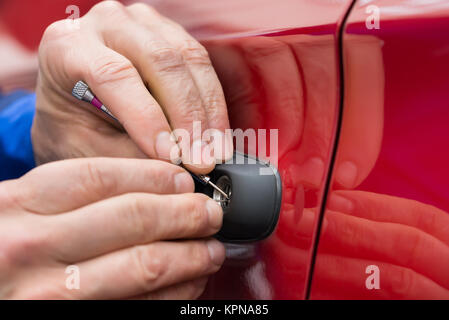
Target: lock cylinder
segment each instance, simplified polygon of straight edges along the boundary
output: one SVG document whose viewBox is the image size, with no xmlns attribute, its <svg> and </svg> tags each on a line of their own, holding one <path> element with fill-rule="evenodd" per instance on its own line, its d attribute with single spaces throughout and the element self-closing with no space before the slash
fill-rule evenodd
<svg viewBox="0 0 449 320">
<path fill-rule="evenodd" d="M 264 162 L 240 153 L 235 153 L 231 160 L 223 164 L 218 165 L 209 175 L 211 180 L 224 194 L 208 186 L 196 184 L 196 192 L 203 192 L 219 203 L 223 210 L 223 226 L 215 237 L 223 242 L 242 243 L 259 241 L 268 237 L 273 231 L 278 221 L 281 206 L 282 190 L 281 178 L 276 168 Z"/>
</svg>

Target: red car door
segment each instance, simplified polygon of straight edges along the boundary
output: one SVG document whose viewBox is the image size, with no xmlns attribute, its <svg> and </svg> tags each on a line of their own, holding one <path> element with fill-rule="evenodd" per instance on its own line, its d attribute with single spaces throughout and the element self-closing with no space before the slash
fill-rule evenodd
<svg viewBox="0 0 449 320">
<path fill-rule="evenodd" d="M 163 14 L 179 22 L 206 46 L 225 91 L 232 129 L 277 130 L 277 146 L 275 155 L 283 186 L 282 206 L 278 226 L 268 239 L 255 244 L 227 245 L 227 259 L 222 269 L 211 278 L 203 298 L 300 299 L 338 299 L 449 298 L 449 128 L 449 5 L 447 0 L 194 0 L 146 0 Z M 0 2 L 2 26 L 7 28 L 30 49 L 35 49 L 45 25 L 55 20 L 65 18 L 64 9 L 69 1 L 40 0 L 25 3 L 14 1 Z M 82 15 L 97 0 L 80 0 Z M 257 155 L 257 147 L 249 143 L 242 151 Z M 33 23 L 23 23 L 26 10 L 37 13 L 29 17 Z M 274 143 L 267 134 L 267 150 Z"/>
<path fill-rule="evenodd" d="M 345 88 L 342 125 L 338 145 L 338 151 L 321 231 L 310 298 L 318 299 L 449 299 L 449 291 L 449 102 L 449 1 L 374 0 L 370 1 L 357 1 L 347 20 L 342 39 Z"/>
<path fill-rule="evenodd" d="M 277 149 L 269 157 L 274 160 L 282 178 L 283 188 L 282 206 L 278 225 L 273 235 L 260 243 L 244 245 L 227 245 L 227 260 L 220 272 L 210 279 L 204 298 L 305 299 L 309 284 L 317 234 L 335 141 L 341 102 L 341 84 L 339 34 L 344 19 L 353 0 L 226 0 L 197 0 L 193 1 L 175 0 L 140 0 L 155 6 L 157 10 L 181 24 L 205 45 L 224 88 L 232 129 L 277 130 Z M 31 50 L 36 50 L 41 35 L 46 26 L 56 20 L 67 18 L 65 7 L 72 3 L 67 0 L 42 0 L 38 1 L 8 1 L 0 3 L 2 21 L 12 34 Z M 79 0 L 80 15 L 84 15 L 97 0 Z M 256 145 L 248 144 L 242 151 L 255 155 L 257 150 Z M 265 141 L 269 151 L 275 142 L 268 133 Z M 257 201 L 256 193 L 251 201 Z"/>
<path fill-rule="evenodd" d="M 449 140 L 449 51 L 447 43 L 449 31 L 449 7 L 447 1 L 376 0 L 368 1 L 248 1 L 197 1 L 195 6 L 179 6 L 177 1 L 166 1 L 165 13 L 180 21 L 206 45 L 224 87 L 233 128 L 279 128 L 279 168 L 283 181 L 283 198 L 279 224 L 271 238 L 252 245 L 228 245 L 228 258 L 223 268 L 209 283 L 205 298 L 374 299 L 449 298 L 449 190 L 448 186 Z"/>
<path fill-rule="evenodd" d="M 352 1 L 283 0 L 279 1 L 241 0 L 209 0 L 189 2 L 178 0 L 167 0 L 155 3 L 158 10 L 180 23 L 206 46 L 224 89 L 232 129 L 278 129 L 278 169 L 282 177 L 283 187 L 282 207 L 279 222 L 273 235 L 262 242 L 251 244 L 227 244 L 227 260 L 221 270 L 210 279 L 204 298 L 302 299 L 306 296 L 315 243 L 338 123 L 341 94 L 339 32 L 341 24 Z M 244 151 L 255 155 L 256 146 L 248 145 Z M 258 201 L 255 193 L 252 201 Z"/>
</svg>

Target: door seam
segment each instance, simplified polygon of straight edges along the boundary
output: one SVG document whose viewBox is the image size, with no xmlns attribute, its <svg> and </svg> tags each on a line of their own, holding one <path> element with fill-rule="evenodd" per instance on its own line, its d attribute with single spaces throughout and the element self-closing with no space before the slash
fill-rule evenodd
<svg viewBox="0 0 449 320">
<path fill-rule="evenodd" d="M 322 198 L 323 199 L 320 207 L 318 220 L 315 237 L 314 239 L 306 287 L 305 300 L 310 300 L 311 291 L 317 254 L 324 215 L 327 203 L 327 200 L 332 180 L 334 168 L 339 143 L 344 110 L 345 86 L 345 80 L 343 60 L 343 37 L 347 21 L 357 0 L 353 0 L 349 6 L 337 27 L 337 58 L 339 74 L 338 73 L 339 81 L 339 92 L 338 113 L 334 141 L 331 153 L 331 157 Z"/>
</svg>

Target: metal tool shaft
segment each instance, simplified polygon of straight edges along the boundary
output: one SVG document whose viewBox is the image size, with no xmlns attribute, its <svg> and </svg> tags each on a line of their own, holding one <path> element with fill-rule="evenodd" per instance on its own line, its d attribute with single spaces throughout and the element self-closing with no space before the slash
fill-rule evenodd
<svg viewBox="0 0 449 320">
<path fill-rule="evenodd" d="M 228 200 L 229 200 L 229 196 L 222 190 L 212 182 L 210 181 L 210 177 L 205 175 L 199 175 L 199 178 L 203 180 L 205 183 L 210 185 L 211 186 L 221 194 Z"/>
<path fill-rule="evenodd" d="M 95 95 L 90 89 L 87 84 L 82 81 L 78 81 L 75 85 L 72 91 L 72 95 L 79 100 L 88 102 L 97 108 L 105 113 L 113 119 L 118 123 L 120 122 L 118 120 L 109 110 Z M 203 183 L 212 187 L 219 192 L 228 200 L 230 199 L 227 194 L 216 185 L 210 181 L 210 177 L 206 175 L 197 175 L 190 173 L 195 177 L 196 177 Z"/>
</svg>

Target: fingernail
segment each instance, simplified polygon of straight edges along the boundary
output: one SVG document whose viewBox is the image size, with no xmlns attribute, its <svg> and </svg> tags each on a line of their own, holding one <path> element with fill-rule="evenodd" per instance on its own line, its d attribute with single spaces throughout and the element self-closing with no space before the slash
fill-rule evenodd
<svg viewBox="0 0 449 320">
<path fill-rule="evenodd" d="M 174 181 L 176 192 L 181 193 L 185 193 L 193 191 L 193 181 L 191 175 L 186 172 L 182 172 L 177 174 L 176 174 L 174 178 Z"/>
<path fill-rule="evenodd" d="M 314 187 L 318 188 L 322 183 L 325 171 L 325 163 L 321 158 L 317 157 L 312 157 L 306 161 L 299 167 L 301 171 L 301 180 Z"/>
<path fill-rule="evenodd" d="M 336 175 L 336 181 L 344 187 L 349 189 L 355 187 L 357 176 L 357 168 L 355 164 L 353 162 L 349 161 L 345 161 L 340 164 L 337 170 Z"/>
<path fill-rule="evenodd" d="M 201 165 L 202 163 L 202 154 L 203 150 L 202 148 L 205 143 L 203 141 L 199 139 L 200 140 L 195 140 L 192 144 L 191 160 L 191 164 L 196 165 Z"/>
<path fill-rule="evenodd" d="M 210 167 L 214 165 L 215 163 L 215 158 L 213 155 L 214 150 L 213 149 L 213 144 L 208 144 L 205 142 L 201 140 L 197 140 L 193 142 L 192 147 L 192 163 L 194 166 L 203 167 Z"/>
<path fill-rule="evenodd" d="M 329 199 L 328 209 L 333 210 L 331 211 L 336 211 L 344 213 L 352 213 L 354 208 L 354 205 L 352 201 L 335 193 L 332 193 Z"/>
<path fill-rule="evenodd" d="M 175 143 L 172 147 L 170 153 L 170 160 L 172 163 L 173 164 L 178 165 L 182 162 L 181 159 L 181 150 L 177 144 Z"/>
<path fill-rule="evenodd" d="M 166 160 L 177 161 L 178 161 L 179 157 L 179 148 L 176 144 L 170 133 L 167 131 L 162 131 L 157 135 L 156 142 L 156 152 L 158 156 L 158 158 Z M 174 159 L 171 158 L 173 157 Z"/>
<path fill-rule="evenodd" d="M 211 199 L 206 202 L 206 208 L 208 213 L 208 217 L 209 225 L 215 229 L 217 229 L 217 230 L 221 227 L 222 223 L 223 213 L 221 208 L 217 202 Z"/>
<path fill-rule="evenodd" d="M 226 134 L 218 130 L 214 130 L 213 135 L 212 133 L 213 140 L 214 156 L 217 161 L 217 163 L 221 163 L 228 160 L 232 158 L 233 152 L 233 146 L 232 135 Z"/>
<path fill-rule="evenodd" d="M 208 167 L 212 166 L 214 165 L 216 161 L 215 156 L 215 152 L 213 144 L 207 144 L 202 146 L 202 164 Z"/>
<path fill-rule="evenodd" d="M 218 241 L 214 239 L 212 239 L 207 242 L 207 245 L 210 257 L 214 264 L 218 265 L 222 265 L 224 261 L 225 257 L 225 250 L 223 245 Z"/>
</svg>

